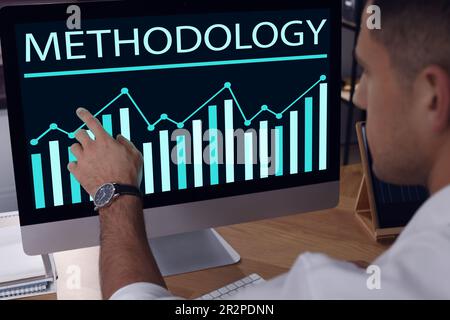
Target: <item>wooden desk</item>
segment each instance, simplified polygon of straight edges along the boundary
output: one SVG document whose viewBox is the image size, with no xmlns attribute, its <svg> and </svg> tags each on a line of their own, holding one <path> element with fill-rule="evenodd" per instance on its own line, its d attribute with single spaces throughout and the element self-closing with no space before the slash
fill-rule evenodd
<svg viewBox="0 0 450 320">
<path fill-rule="evenodd" d="M 194 298 L 237 280 L 251 273 L 259 273 L 264 279 L 269 279 L 287 271 L 299 255 L 304 252 L 321 252 L 336 258 L 351 261 L 364 261 L 369 263 L 389 247 L 388 243 L 381 244 L 374 242 L 357 221 L 354 216 L 353 210 L 362 174 L 360 165 L 342 167 L 341 192 L 340 203 L 337 208 L 314 213 L 309 213 L 274 219 L 218 228 L 217 230 L 234 248 L 241 255 L 242 261 L 235 265 L 201 271 L 182 275 L 167 277 L 166 281 L 169 288 L 174 294 L 188 298 Z M 98 272 L 98 247 L 58 253 L 54 255 L 59 275 L 58 286 L 58 299 L 101 299 Z M 81 288 L 74 288 L 73 276 L 80 270 Z"/>
</svg>

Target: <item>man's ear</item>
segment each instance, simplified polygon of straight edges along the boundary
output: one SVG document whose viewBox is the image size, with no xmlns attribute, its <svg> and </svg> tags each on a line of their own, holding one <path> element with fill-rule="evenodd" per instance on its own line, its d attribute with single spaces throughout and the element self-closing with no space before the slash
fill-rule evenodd
<svg viewBox="0 0 450 320">
<path fill-rule="evenodd" d="M 450 124 L 450 75 L 442 68 L 438 66 L 430 66 L 424 69 L 416 80 L 415 89 L 416 93 L 415 96 L 416 100 L 426 111 L 426 120 L 431 127 L 432 131 L 439 134 L 449 128 Z"/>
</svg>

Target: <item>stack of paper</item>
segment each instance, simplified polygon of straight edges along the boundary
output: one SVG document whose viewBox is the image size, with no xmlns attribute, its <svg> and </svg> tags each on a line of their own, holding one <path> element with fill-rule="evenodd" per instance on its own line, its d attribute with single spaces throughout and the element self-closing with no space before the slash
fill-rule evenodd
<svg viewBox="0 0 450 320">
<path fill-rule="evenodd" d="M 20 227 L 18 224 L 1 227 L 0 222 L 0 262 L 0 293 L 0 299 L 11 299 L 27 297 L 33 295 L 48 294 L 55 291 L 55 278 L 54 265 L 52 257 L 47 255 L 41 256 L 29 256 L 24 253 L 21 242 Z M 11 219 L 11 214 L 1 214 L 0 219 L 2 223 L 7 219 Z"/>
</svg>

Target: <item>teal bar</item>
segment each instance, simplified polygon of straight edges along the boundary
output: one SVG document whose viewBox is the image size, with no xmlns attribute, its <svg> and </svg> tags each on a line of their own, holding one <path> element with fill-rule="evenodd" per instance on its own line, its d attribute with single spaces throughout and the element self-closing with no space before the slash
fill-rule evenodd
<svg viewBox="0 0 450 320">
<path fill-rule="evenodd" d="M 81 188 L 80 184 L 77 180 L 73 174 L 70 174 L 71 192 L 72 200 L 72 204 L 81 203 Z M 77 160 L 76 158 L 71 151 L 70 147 L 68 148 L 69 162 L 74 162 Z"/>
<path fill-rule="evenodd" d="M 226 174 L 226 182 L 230 183 L 234 182 L 234 134 L 233 111 L 233 100 L 225 100 L 224 104 L 225 120 L 225 157 L 226 164 L 225 162 Z"/>
<path fill-rule="evenodd" d="M 51 170 L 53 192 L 54 206 L 58 206 L 63 205 L 63 191 L 62 186 L 61 169 L 60 158 L 59 141 L 49 141 L 50 158 Z"/>
<path fill-rule="evenodd" d="M 168 132 L 169 131 L 165 130 L 164 131 L 160 131 L 160 146 L 161 168 L 161 174 L 162 190 L 163 192 L 170 191 L 171 189 L 170 178 L 170 160 L 169 143 L 169 139 Z"/>
<path fill-rule="evenodd" d="M 92 132 L 91 130 L 86 130 L 87 133 L 89 137 L 93 140 L 95 140 L 95 136 Z M 93 201 L 93 199 L 91 195 L 89 195 L 90 202 L 91 201 Z"/>
<path fill-rule="evenodd" d="M 86 130 L 87 133 L 89 137 L 93 140 L 95 140 L 95 136 L 92 132 L 91 130 Z M 90 201 L 93 201 L 93 199 L 91 195 L 89 197 Z"/>
<path fill-rule="evenodd" d="M 312 156 L 313 150 L 312 152 L 313 136 L 313 98 L 309 97 L 305 99 L 305 172 L 312 172 Z"/>
<path fill-rule="evenodd" d="M 154 185 L 153 164 L 152 143 L 144 143 L 143 146 L 144 169 L 144 176 L 145 194 L 150 194 L 154 193 Z"/>
<path fill-rule="evenodd" d="M 298 174 L 298 111 L 291 111 L 290 114 L 290 174 Z"/>
<path fill-rule="evenodd" d="M 111 136 L 113 136 L 112 118 L 113 117 L 109 114 L 107 114 L 102 116 L 102 120 L 103 126 L 106 132 Z"/>
<path fill-rule="evenodd" d="M 127 108 L 121 108 L 120 111 L 120 121 L 121 135 L 127 139 L 131 141 L 130 136 L 131 138 L 130 131 L 129 113 L 129 109 Z"/>
<path fill-rule="evenodd" d="M 283 174 L 283 126 L 279 126 L 275 127 L 275 176 L 282 176 Z"/>
<path fill-rule="evenodd" d="M 260 124 L 259 138 L 260 142 L 260 177 L 263 178 L 267 178 L 269 175 L 269 167 L 268 146 L 268 122 L 266 121 L 261 121 Z"/>
<path fill-rule="evenodd" d="M 91 132 L 93 131 L 87 130 L 86 131 L 89 137 L 93 140 L 95 140 L 95 135 Z"/>
<path fill-rule="evenodd" d="M 217 122 L 217 106 L 213 105 L 208 107 L 209 123 L 209 127 L 210 149 L 210 177 L 211 185 L 216 185 L 219 183 L 218 162 L 218 145 Z"/>
<path fill-rule="evenodd" d="M 35 205 L 36 209 L 40 209 L 45 208 L 45 200 L 44 187 L 43 176 L 42 163 L 41 154 L 32 154 L 31 157 L 32 167 L 33 179 L 35 199 Z"/>
<path fill-rule="evenodd" d="M 245 160 L 245 180 L 252 180 L 253 178 L 253 167 L 254 163 L 253 156 L 253 133 L 251 132 L 246 132 L 244 135 Z"/>
<path fill-rule="evenodd" d="M 194 173 L 194 183 L 195 187 L 199 187 L 203 186 L 203 170 L 202 168 L 203 164 L 202 131 L 202 120 L 195 120 L 192 122 L 193 128 L 193 151 Z"/>
<path fill-rule="evenodd" d="M 180 190 L 185 189 L 187 188 L 186 167 L 186 145 L 185 140 L 186 140 L 184 135 L 181 135 L 176 137 L 177 147 L 177 155 L 178 177 L 178 186 Z"/>
<path fill-rule="evenodd" d="M 327 111 L 328 105 L 328 88 L 326 83 L 322 83 L 320 86 L 320 112 L 319 110 L 320 115 L 319 126 L 320 126 L 319 133 L 319 170 L 327 170 L 327 136 L 328 126 L 327 121 L 328 109 Z"/>
<path fill-rule="evenodd" d="M 213 66 L 232 65 L 248 64 L 293 61 L 308 60 L 327 59 L 328 55 L 326 54 L 317 54 L 315 55 L 303 55 L 295 56 L 273 57 L 266 58 L 244 59 L 230 60 L 197 62 L 154 65 L 138 66 L 124 67 L 106 68 L 88 69 L 64 71 L 43 72 L 31 73 L 24 73 L 24 78 L 36 78 L 49 77 L 70 76 L 77 75 L 100 74 L 108 73 L 129 72 L 137 71 L 160 70 L 186 68 L 209 67 Z"/>
</svg>

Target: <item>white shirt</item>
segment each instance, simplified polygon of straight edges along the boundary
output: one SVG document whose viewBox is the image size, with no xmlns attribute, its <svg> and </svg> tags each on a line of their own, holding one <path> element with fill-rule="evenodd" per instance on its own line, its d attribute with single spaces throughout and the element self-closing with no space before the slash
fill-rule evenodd
<svg viewBox="0 0 450 320">
<path fill-rule="evenodd" d="M 372 263 L 380 269 L 379 277 L 367 273 L 351 263 L 335 260 L 322 254 L 305 253 L 300 256 L 288 273 L 255 287 L 250 288 L 234 296 L 233 299 L 450 299 L 450 185 L 433 196 L 421 207 L 390 249 Z M 148 283 L 135 283 L 119 289 L 110 299 L 177 299 L 169 291 L 156 285 Z M 380 289 L 375 288 L 378 280 Z"/>
</svg>

